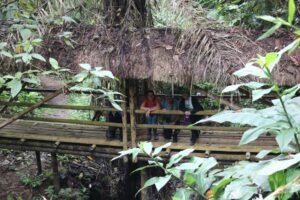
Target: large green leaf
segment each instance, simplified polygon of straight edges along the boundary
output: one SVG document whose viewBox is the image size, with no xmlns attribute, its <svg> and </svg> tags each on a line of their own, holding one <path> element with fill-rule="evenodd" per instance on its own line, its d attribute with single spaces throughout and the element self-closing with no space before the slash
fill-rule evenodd
<svg viewBox="0 0 300 200">
<path fill-rule="evenodd" d="M 177 187 L 176 192 L 172 198 L 172 200 L 190 200 L 190 198 L 193 193 L 190 189 L 184 188 L 178 188 Z"/>
<path fill-rule="evenodd" d="M 264 16 L 257 16 L 257 18 L 262 19 L 266 21 L 268 21 L 274 23 L 278 22 L 278 21 L 275 17 L 267 15 L 262 15 Z"/>
<path fill-rule="evenodd" d="M 287 129 L 283 130 L 276 136 L 276 140 L 281 150 L 281 151 L 285 151 L 288 146 L 293 139 L 294 138 L 294 134 L 296 134 L 296 130 L 291 128 L 292 129 Z"/>
<path fill-rule="evenodd" d="M 80 67 L 88 71 L 90 71 L 92 68 L 90 64 L 88 64 L 82 63 L 84 64 L 79 64 Z"/>
<path fill-rule="evenodd" d="M 263 83 L 255 82 L 248 82 L 250 83 L 246 83 L 234 85 L 227 86 L 225 89 L 223 89 L 222 93 L 230 92 L 235 91 L 240 87 L 244 86 L 248 87 L 252 89 L 257 89 L 262 87 L 267 84 Z"/>
<path fill-rule="evenodd" d="M 290 155 L 287 157 L 283 157 L 285 158 L 278 160 L 280 159 L 274 159 L 268 162 L 263 166 L 261 168 L 257 173 L 260 175 L 266 175 L 268 176 L 273 174 L 279 171 L 284 170 L 300 162 L 300 153 L 299 153 L 295 155 Z"/>
<path fill-rule="evenodd" d="M 228 111 L 224 111 L 210 117 L 206 119 L 201 120 L 196 123 L 202 123 L 211 121 L 220 123 L 229 122 L 236 124 L 248 125 L 253 126 L 259 126 L 272 124 L 276 123 L 276 121 L 263 116 L 254 109 L 244 109 L 240 111 L 242 112 Z"/>
<path fill-rule="evenodd" d="M 275 52 L 269 52 L 271 53 L 267 53 L 265 57 L 265 64 L 267 68 L 268 68 L 271 73 L 274 68 L 277 63 L 278 65 L 279 60 L 280 62 L 281 55 L 279 53 Z"/>
<path fill-rule="evenodd" d="M 213 195 L 215 199 L 218 199 L 221 195 L 223 192 L 222 190 L 235 179 L 231 178 L 226 178 L 228 179 L 224 179 L 222 180 L 216 185 L 212 188 Z"/>
<path fill-rule="evenodd" d="M 152 156 L 154 156 L 159 155 L 162 150 L 170 146 L 171 146 L 172 143 L 170 142 L 168 143 L 156 148 L 155 149 L 153 152 Z"/>
<path fill-rule="evenodd" d="M 241 69 L 235 72 L 234 73 L 235 76 L 242 77 L 250 75 L 260 78 L 268 78 L 268 77 L 264 71 L 264 70 L 258 67 L 254 66 L 254 63 L 252 62 L 248 63 L 247 63 L 244 68 Z"/>
<path fill-rule="evenodd" d="M 73 79 L 75 82 L 79 82 L 79 83 L 85 80 L 88 76 L 89 75 L 88 72 L 84 71 L 76 75 Z"/>
<path fill-rule="evenodd" d="M 21 80 L 17 79 L 15 79 L 11 80 L 11 81 L 7 83 L 7 87 L 10 88 L 12 98 L 13 97 L 14 97 L 21 91 L 22 87 L 22 85 Z"/>
<path fill-rule="evenodd" d="M 4 49 L 7 45 L 7 42 L 0 42 L 0 49 Z"/>
<path fill-rule="evenodd" d="M 32 56 L 32 57 L 36 59 L 40 60 L 44 62 L 46 62 L 45 58 L 40 54 L 34 53 L 30 55 Z"/>
<path fill-rule="evenodd" d="M 167 176 L 159 177 L 153 177 L 145 182 L 144 186 L 137 192 L 137 194 L 142 190 L 153 185 L 155 185 L 156 188 L 158 192 L 162 189 L 161 188 L 165 186 L 171 178 L 171 175 L 165 175 Z"/>
<path fill-rule="evenodd" d="M 170 168 L 171 167 L 175 164 L 177 163 L 183 158 L 187 156 L 195 150 L 191 149 L 186 149 L 184 150 L 179 152 L 171 156 L 171 157 L 168 164 L 167 164 L 166 168 Z"/>
<path fill-rule="evenodd" d="M 131 148 L 133 149 L 129 149 L 124 151 L 119 152 L 120 155 L 112 159 L 112 161 L 120 158 L 127 155 L 132 155 L 133 159 L 134 159 L 136 158 L 138 154 L 142 152 L 139 148 Z"/>
<path fill-rule="evenodd" d="M 248 178 L 244 178 L 242 179 L 238 179 L 229 183 L 225 189 L 223 197 L 226 199 L 230 199 L 245 200 L 249 200 L 253 195 L 257 193 L 257 188 L 253 186 L 251 186 L 252 184 Z"/>
<path fill-rule="evenodd" d="M 60 67 L 56 59 L 52 58 L 49 58 L 49 62 L 53 69 L 56 70 L 60 69 Z"/>
<path fill-rule="evenodd" d="M 32 58 L 31 54 L 25 53 L 23 54 L 22 55 L 22 59 L 25 64 L 29 64 L 31 62 Z"/>
<path fill-rule="evenodd" d="M 10 52 L 4 51 L 0 51 L 0 54 L 7 57 L 12 58 L 13 58 L 13 56 Z"/>
<path fill-rule="evenodd" d="M 205 174 L 206 173 L 218 164 L 215 158 L 211 157 L 206 159 L 205 159 L 198 170 L 197 170 L 196 174 L 197 173 Z"/>
<path fill-rule="evenodd" d="M 114 77 L 112 73 L 113 72 L 107 71 L 109 70 L 104 70 L 98 71 L 94 70 L 96 71 L 91 71 L 91 75 L 92 74 L 100 78 L 108 77 L 113 79 Z"/>
<path fill-rule="evenodd" d="M 150 142 L 141 142 L 139 145 L 140 149 L 144 151 L 147 155 L 151 155 L 151 154 L 153 147 L 152 143 Z"/>
<path fill-rule="evenodd" d="M 268 125 L 266 126 L 260 126 L 253 128 L 249 129 L 246 131 L 244 133 L 241 139 L 239 144 L 242 145 L 247 144 L 255 140 L 261 135 L 268 132 L 269 129 L 267 129 L 273 125 Z"/>
<path fill-rule="evenodd" d="M 252 100 L 253 102 L 261 98 L 265 95 L 270 93 L 271 92 L 272 92 L 275 87 L 274 85 L 273 87 L 266 89 L 261 89 L 253 90 L 252 93 Z"/>
<path fill-rule="evenodd" d="M 292 23 L 296 12 L 296 8 L 295 1 L 293 0 L 289 0 L 289 4 L 288 8 L 289 8 L 288 17 L 288 21 L 291 25 Z"/>
<path fill-rule="evenodd" d="M 281 22 L 277 22 L 277 23 L 262 35 L 256 40 L 261 40 L 265 39 L 270 36 L 283 25 L 282 24 Z"/>
<path fill-rule="evenodd" d="M 270 153 L 273 151 L 271 150 L 263 150 L 259 152 L 256 156 L 256 158 L 261 159 L 262 159 Z"/>
<path fill-rule="evenodd" d="M 21 29 L 20 32 L 20 34 L 23 40 L 24 41 L 29 39 L 32 33 L 30 29 Z"/>
</svg>

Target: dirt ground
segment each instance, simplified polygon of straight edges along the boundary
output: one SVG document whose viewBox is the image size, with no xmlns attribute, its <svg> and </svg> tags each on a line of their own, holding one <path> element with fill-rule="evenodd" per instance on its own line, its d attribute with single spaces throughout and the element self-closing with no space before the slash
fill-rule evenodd
<svg viewBox="0 0 300 200">
<path fill-rule="evenodd" d="M 35 161 L 35 157 L 34 152 L 15 152 L 7 150 L 0 150 L 0 200 L 6 200 L 10 194 L 16 198 L 21 196 L 23 200 L 28 200 L 43 193 L 45 188 L 47 188 L 49 184 L 44 179 L 44 184 L 37 190 L 32 190 L 28 187 L 23 185 L 20 181 L 20 175 L 30 175 L 32 176 L 37 175 L 37 169 Z M 50 160 L 49 155 L 42 153 L 41 158 L 43 165 L 43 170 L 45 171 L 49 170 Z"/>
</svg>

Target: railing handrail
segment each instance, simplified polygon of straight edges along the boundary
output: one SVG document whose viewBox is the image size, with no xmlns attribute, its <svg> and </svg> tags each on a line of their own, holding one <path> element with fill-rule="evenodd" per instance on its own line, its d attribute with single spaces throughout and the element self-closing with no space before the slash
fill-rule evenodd
<svg viewBox="0 0 300 200">
<path fill-rule="evenodd" d="M 44 104 L 39 107 L 43 108 L 60 109 L 80 110 L 84 110 L 103 111 L 110 111 L 115 112 L 119 110 L 113 108 L 107 107 L 92 106 L 72 105 L 64 105 L 48 104 Z M 179 110 L 158 110 L 150 112 L 153 114 L 162 115 L 184 115 L 184 112 Z M 0 105 L 9 106 L 29 107 L 35 104 L 30 103 L 27 103 L 11 102 L 0 101 Z M 216 110 L 207 110 L 203 111 L 200 111 L 193 114 L 193 115 L 208 116 L 218 113 L 218 111 Z M 137 114 L 144 114 L 147 112 L 146 111 L 138 109 L 134 111 Z M 129 112 L 129 108 L 128 107 L 127 112 Z"/>
</svg>

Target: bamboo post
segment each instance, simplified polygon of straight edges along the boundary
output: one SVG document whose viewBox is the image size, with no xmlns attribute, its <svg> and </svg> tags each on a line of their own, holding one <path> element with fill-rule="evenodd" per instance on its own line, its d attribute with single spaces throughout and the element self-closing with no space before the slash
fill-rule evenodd
<svg viewBox="0 0 300 200">
<path fill-rule="evenodd" d="M 37 173 L 38 175 L 42 174 L 42 169 L 41 160 L 40 151 L 35 151 L 36 157 L 37 168 L 38 172 Z"/>
<path fill-rule="evenodd" d="M 145 183 L 147 180 L 147 174 L 146 170 L 141 170 L 140 173 L 140 181 L 141 187 L 139 188 L 142 188 L 145 184 Z M 142 190 L 141 193 L 141 198 L 139 199 L 143 200 L 147 200 L 147 188 L 146 188 Z"/>
<path fill-rule="evenodd" d="M 121 103 L 122 111 L 122 134 L 123 146 L 123 150 L 127 150 L 128 148 L 127 125 L 127 119 L 126 102 L 126 98 L 123 99 L 125 100 Z M 124 79 L 123 84 L 123 92 L 125 95 L 126 91 L 126 82 Z M 128 161 L 128 157 L 124 157 L 124 159 L 123 159 L 126 164 Z"/>
<path fill-rule="evenodd" d="M 47 96 L 42 100 L 30 107 L 21 112 L 14 116 L 4 122 L 0 124 L 0 129 L 1 129 L 15 121 L 23 116 L 28 113 L 39 107 L 43 104 L 54 98 L 63 92 L 63 88 L 62 88 L 51 94 Z"/>
<path fill-rule="evenodd" d="M 129 100 L 130 116 L 130 120 L 131 136 L 131 147 L 134 148 L 136 147 L 136 126 L 135 113 L 134 96 L 134 85 L 131 83 L 135 83 L 132 81 L 130 81 L 129 88 Z M 132 161 L 135 162 L 137 161 Z"/>
<path fill-rule="evenodd" d="M 58 193 L 60 189 L 60 182 L 58 168 L 58 164 L 57 157 L 56 153 L 52 152 L 54 153 L 51 153 L 52 164 L 53 176 L 53 182 L 54 188 L 56 193 Z"/>
</svg>

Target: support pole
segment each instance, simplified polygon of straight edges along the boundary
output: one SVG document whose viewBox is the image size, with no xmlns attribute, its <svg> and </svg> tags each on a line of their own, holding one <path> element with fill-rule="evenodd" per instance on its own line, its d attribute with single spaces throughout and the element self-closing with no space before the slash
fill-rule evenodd
<svg viewBox="0 0 300 200">
<path fill-rule="evenodd" d="M 37 170 L 38 170 L 37 174 L 39 175 L 42 174 L 42 167 L 41 160 L 40 151 L 35 151 L 36 157 Z"/>
<path fill-rule="evenodd" d="M 122 111 L 122 132 L 123 146 L 123 150 L 127 150 L 128 148 L 127 125 L 127 117 L 126 102 L 126 98 L 123 99 L 125 100 L 121 103 Z M 126 94 L 126 82 L 124 79 L 123 82 L 122 88 L 123 94 Z M 128 161 L 128 157 L 124 157 L 123 159 L 126 164 Z"/>
<path fill-rule="evenodd" d="M 54 188 L 56 193 L 58 193 L 60 189 L 60 182 L 58 168 L 58 164 L 57 157 L 56 153 L 52 152 L 54 153 L 51 153 L 52 164 L 53 176 L 53 182 Z"/>
<path fill-rule="evenodd" d="M 142 188 L 145 184 L 145 183 L 147 180 L 147 173 L 145 169 L 143 170 L 141 170 L 140 173 L 140 179 L 141 177 L 140 181 L 141 185 L 140 188 Z M 142 190 L 141 193 L 141 200 L 147 200 L 147 191 L 148 189 L 146 188 Z"/>
<path fill-rule="evenodd" d="M 136 147 L 136 126 L 135 113 L 134 96 L 135 96 L 134 92 L 135 90 L 133 82 L 135 81 L 131 80 L 129 82 L 129 103 L 130 115 L 130 119 L 131 137 L 131 147 L 134 148 Z M 136 162 L 136 160 L 133 160 L 133 162 Z"/>
</svg>

